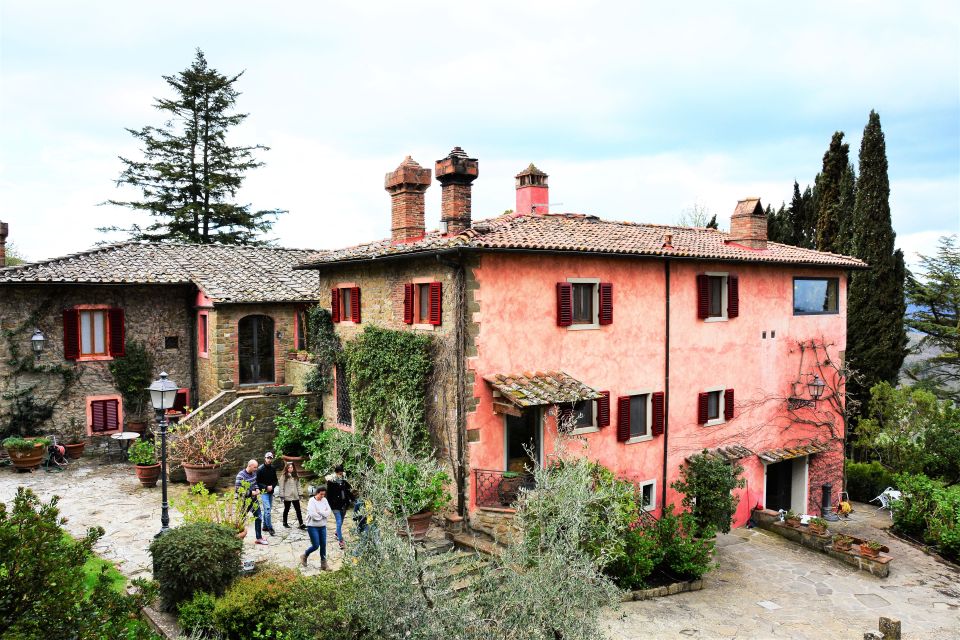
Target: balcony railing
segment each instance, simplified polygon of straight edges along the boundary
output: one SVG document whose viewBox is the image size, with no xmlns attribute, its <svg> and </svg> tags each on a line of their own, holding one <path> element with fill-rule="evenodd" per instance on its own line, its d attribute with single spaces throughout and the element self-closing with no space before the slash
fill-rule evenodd
<svg viewBox="0 0 960 640">
<path fill-rule="evenodd" d="M 522 489 L 532 489 L 535 485 L 532 474 L 490 470 L 474 469 L 476 494 L 476 503 L 478 507 L 510 508 L 516 501 Z"/>
</svg>

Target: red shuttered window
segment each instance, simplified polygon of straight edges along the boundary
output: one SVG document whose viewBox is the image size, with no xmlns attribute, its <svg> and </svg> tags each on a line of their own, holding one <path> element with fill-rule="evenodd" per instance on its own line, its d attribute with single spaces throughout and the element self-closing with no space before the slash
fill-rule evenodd
<svg viewBox="0 0 960 640">
<path fill-rule="evenodd" d="M 438 282 L 429 283 L 429 324 L 437 326 L 441 324 L 442 318 L 442 283 Z"/>
<path fill-rule="evenodd" d="M 652 396 L 652 436 L 659 436 L 663 434 L 665 422 L 664 402 L 665 396 L 664 392 L 655 392 Z"/>
<path fill-rule="evenodd" d="M 559 282 L 557 285 L 557 325 L 563 327 L 571 326 L 572 322 L 572 284 L 567 282 Z"/>
<path fill-rule="evenodd" d="M 709 393 L 698 393 L 698 418 L 697 420 L 699 424 L 705 424 L 709 421 L 708 414 Z"/>
<path fill-rule="evenodd" d="M 610 391 L 600 391 L 602 397 L 596 401 L 597 405 L 597 426 L 601 428 L 609 426 L 610 422 Z"/>
<path fill-rule="evenodd" d="M 403 314 L 403 320 L 405 324 L 413 324 L 414 320 L 414 296 L 415 284 L 404 284 L 404 291 Z"/>
<path fill-rule="evenodd" d="M 340 306 L 340 290 L 335 288 L 331 290 L 331 312 L 332 320 L 335 324 L 341 321 Z"/>
<path fill-rule="evenodd" d="M 80 355 L 79 311 L 75 309 L 68 309 L 63 311 L 63 348 L 65 360 L 77 360 Z"/>
<path fill-rule="evenodd" d="M 739 294 L 738 277 L 735 275 L 728 275 L 727 278 L 728 300 L 727 309 L 727 318 L 736 318 L 739 314 Z"/>
<path fill-rule="evenodd" d="M 359 324 L 361 322 L 360 305 L 360 287 L 351 287 L 350 304 L 350 313 L 352 322 Z"/>
<path fill-rule="evenodd" d="M 697 314 L 699 319 L 705 319 L 709 317 L 710 313 L 709 278 L 706 274 L 699 274 L 696 276 L 697 290 Z"/>
<path fill-rule="evenodd" d="M 121 357 L 125 355 L 125 319 L 124 310 L 119 308 L 113 308 L 108 310 L 109 342 L 109 355 L 113 357 Z"/>
<path fill-rule="evenodd" d="M 118 431 L 120 427 L 120 410 L 119 399 L 109 399 L 89 400 L 90 429 L 92 433 L 101 433 L 113 431 Z"/>
<path fill-rule="evenodd" d="M 733 419 L 735 410 L 734 401 L 734 389 L 726 389 L 724 393 L 724 419 L 729 420 Z"/>
<path fill-rule="evenodd" d="M 617 440 L 620 442 L 627 442 L 630 438 L 630 396 L 622 396 L 618 398 L 618 404 Z"/>
<path fill-rule="evenodd" d="M 613 310 L 612 283 L 603 283 L 602 281 L 599 285 L 599 306 L 598 323 L 601 325 L 610 325 L 613 321 Z"/>
<path fill-rule="evenodd" d="M 699 319 L 732 319 L 739 316 L 739 281 L 736 275 L 720 273 L 716 274 L 707 273 L 696 275 L 697 297 L 697 315 Z"/>
</svg>

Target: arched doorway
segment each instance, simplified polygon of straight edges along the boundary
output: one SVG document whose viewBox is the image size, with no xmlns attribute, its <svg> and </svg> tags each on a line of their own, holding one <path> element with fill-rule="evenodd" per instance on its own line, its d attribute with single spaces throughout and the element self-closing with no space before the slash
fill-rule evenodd
<svg viewBox="0 0 960 640">
<path fill-rule="evenodd" d="M 240 384 L 273 383 L 275 376 L 273 331 L 275 326 L 272 318 L 264 315 L 251 315 L 240 319 L 238 326 L 238 342 L 239 380 Z"/>
</svg>

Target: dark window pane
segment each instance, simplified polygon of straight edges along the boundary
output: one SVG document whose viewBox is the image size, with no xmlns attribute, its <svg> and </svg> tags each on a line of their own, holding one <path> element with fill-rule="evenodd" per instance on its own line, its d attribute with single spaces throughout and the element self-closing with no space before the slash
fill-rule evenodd
<svg viewBox="0 0 960 640">
<path fill-rule="evenodd" d="M 575 404 L 574 409 L 574 415 L 575 419 L 574 428 L 580 428 L 593 426 L 594 422 L 594 401 L 582 401 Z"/>
<path fill-rule="evenodd" d="M 794 278 L 794 314 L 827 314 L 838 313 L 838 278 Z"/>
<path fill-rule="evenodd" d="M 722 317 L 723 313 L 722 306 L 724 277 L 720 276 L 709 276 L 709 317 Z"/>
<path fill-rule="evenodd" d="M 340 363 L 335 366 L 335 388 L 336 402 L 337 422 L 341 424 L 352 425 L 352 414 L 347 377 L 345 367 Z"/>
<path fill-rule="evenodd" d="M 719 418 L 719 412 L 721 391 L 715 391 L 708 394 L 708 407 L 707 414 L 708 420 L 714 420 Z"/>
<path fill-rule="evenodd" d="M 165 349 L 179 349 L 179 336 L 166 336 L 164 344 L 165 344 Z"/>
<path fill-rule="evenodd" d="M 593 305 L 594 289 L 595 285 L 591 284 L 573 284 L 573 322 L 579 324 L 590 324 L 594 322 L 593 311 Z"/>
<path fill-rule="evenodd" d="M 654 484 L 647 484 L 642 487 L 642 506 L 645 508 L 652 508 L 653 504 L 653 492 Z"/>
<path fill-rule="evenodd" d="M 647 405 L 648 395 L 644 394 L 630 397 L 630 437 L 647 436 Z"/>
<path fill-rule="evenodd" d="M 352 290 L 348 288 L 340 289 L 341 309 L 341 320 L 352 320 L 351 309 L 351 298 Z"/>
<path fill-rule="evenodd" d="M 424 323 L 429 322 L 429 284 L 417 284 L 419 307 L 419 322 Z"/>
</svg>

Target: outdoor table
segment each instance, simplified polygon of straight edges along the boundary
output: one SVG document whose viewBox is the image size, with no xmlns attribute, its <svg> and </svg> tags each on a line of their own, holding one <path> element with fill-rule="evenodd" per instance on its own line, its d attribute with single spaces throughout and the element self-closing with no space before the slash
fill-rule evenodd
<svg viewBox="0 0 960 640">
<path fill-rule="evenodd" d="M 120 432 L 110 436 L 112 440 L 118 441 L 124 455 L 124 459 L 126 459 L 127 453 L 131 442 L 140 437 L 140 434 L 136 432 Z"/>
</svg>

